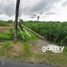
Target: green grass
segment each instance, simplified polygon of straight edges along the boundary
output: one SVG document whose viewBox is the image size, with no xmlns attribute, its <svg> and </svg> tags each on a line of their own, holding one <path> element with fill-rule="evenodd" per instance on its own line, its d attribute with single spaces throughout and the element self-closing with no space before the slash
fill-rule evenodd
<svg viewBox="0 0 67 67">
<path fill-rule="evenodd" d="M 30 45 L 28 43 L 24 42 L 23 45 L 24 43 L 23 48 L 23 58 L 25 61 L 29 60 L 29 59 L 31 55 Z"/>
<path fill-rule="evenodd" d="M 9 31 L 10 32 L 7 32 L 3 33 L 5 32 L 0 32 L 0 41 L 8 40 L 12 40 L 14 36 L 14 34 L 11 28 Z"/>
<path fill-rule="evenodd" d="M 0 58 L 2 59 L 3 58 L 7 58 L 8 56 L 8 52 L 11 45 L 10 46 L 10 42 L 6 41 L 1 44 L 0 45 Z"/>
<path fill-rule="evenodd" d="M 25 25 L 36 32 L 41 35 L 45 38 L 50 41 L 58 44 L 59 45 L 65 45 L 66 47 L 67 43 L 67 23 L 66 22 L 62 23 L 58 22 L 60 23 L 54 22 L 45 22 L 47 23 L 43 22 L 40 22 L 36 23 L 38 22 L 34 22 L 30 21 L 32 22 L 27 22 L 23 24 Z"/>
<path fill-rule="evenodd" d="M 9 50 L 12 45 L 11 46 L 12 42 L 6 41 L 7 42 L 3 42 L 3 44 L 0 44 L 0 46 L 2 46 L 0 49 L 0 58 L 3 59 L 1 58 L 7 59 L 11 59 L 15 61 L 16 60 L 17 61 L 28 62 L 35 63 L 39 63 L 46 64 L 44 63 L 49 64 L 58 65 L 58 67 L 66 67 L 67 65 L 67 48 L 66 46 L 63 52 L 59 54 L 51 53 L 52 52 L 42 53 L 43 52 L 39 53 L 38 52 L 36 53 L 33 52 L 35 51 L 31 52 L 31 48 L 32 48 L 29 44 L 28 42 L 21 42 L 22 44 L 21 44 L 23 48 L 22 49 L 21 53 L 18 54 L 20 55 L 15 54 L 17 55 L 10 54 L 10 51 Z M 19 42 L 19 43 L 20 43 L 20 42 Z"/>
<path fill-rule="evenodd" d="M 14 34 L 13 33 L 12 34 L 13 30 L 9 30 L 11 31 L 4 33 L 0 32 L 0 40 L 4 40 L 4 41 L 0 43 L 0 58 L 3 59 L 10 59 L 16 61 L 14 60 L 24 62 L 34 63 L 38 63 L 47 64 L 57 65 L 57 67 L 67 67 L 67 46 L 65 46 L 65 48 L 63 52 L 59 54 L 57 54 L 49 52 L 45 53 L 32 51 L 32 48 L 34 47 L 31 47 L 30 42 L 32 41 L 36 41 L 38 38 L 36 35 L 27 30 L 30 34 L 31 35 L 31 39 L 24 31 L 22 31 L 26 39 L 27 40 L 23 40 L 23 37 L 22 39 L 20 32 L 19 34 L 20 38 L 21 39 L 16 42 L 16 43 L 13 41 L 8 40 L 12 38 L 13 38 Z M 43 34 L 44 32 L 43 33 L 44 29 L 46 33 L 45 34 L 46 39 L 48 34 L 50 35 L 49 31 L 50 33 L 51 30 L 52 33 L 51 36 L 53 34 L 57 36 L 59 36 L 56 34 L 62 35 L 60 36 L 65 36 L 60 39 L 62 39 L 61 43 L 64 44 L 66 44 L 63 42 L 66 42 L 67 43 L 65 38 L 67 35 L 66 31 L 67 29 L 66 23 L 60 23 L 62 24 L 59 23 L 25 23 L 25 25 L 26 25 L 31 28 L 31 29 L 41 33 L 38 34 Z M 17 54 L 15 51 L 17 51 L 17 48 L 16 50 L 11 52 L 10 49 L 14 47 L 15 46 L 17 45 L 20 45 L 22 47 L 21 52 Z M 52 32 L 51 29 L 50 28 L 52 25 Z M 60 25 L 58 28 L 58 24 Z M 34 49 L 37 50 L 37 49 L 38 48 Z M 39 28 L 37 27 L 40 26 Z M 44 26 L 45 24 L 45 28 Z M 66 41 L 64 41 L 65 39 Z M 54 32 L 56 33 L 53 33 Z M 49 40 L 49 37 L 48 38 Z M 35 45 L 34 46 L 35 48 Z"/>
<path fill-rule="evenodd" d="M 25 39 L 24 40 L 25 41 L 33 41 L 38 39 L 38 37 L 34 34 L 31 32 L 27 30 L 27 31 L 30 35 L 32 37 L 30 37 L 22 30 L 23 35 Z M 21 40 L 23 40 L 22 33 L 21 35 L 20 31 L 18 34 Z"/>
<path fill-rule="evenodd" d="M 0 41 L 7 40 L 11 40 L 11 38 L 10 34 L 2 33 L 0 33 Z"/>
</svg>

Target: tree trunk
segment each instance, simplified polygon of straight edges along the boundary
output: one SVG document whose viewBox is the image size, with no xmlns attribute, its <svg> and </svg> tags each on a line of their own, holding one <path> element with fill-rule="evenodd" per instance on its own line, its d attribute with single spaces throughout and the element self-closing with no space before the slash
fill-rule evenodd
<svg viewBox="0 0 67 67">
<path fill-rule="evenodd" d="M 39 20 L 40 16 L 37 17 L 37 22 L 39 22 Z"/>
<path fill-rule="evenodd" d="M 19 12 L 19 8 L 20 0 L 17 0 L 16 4 L 16 8 L 15 19 L 15 31 L 14 40 L 17 41 L 18 39 L 18 20 Z"/>
</svg>

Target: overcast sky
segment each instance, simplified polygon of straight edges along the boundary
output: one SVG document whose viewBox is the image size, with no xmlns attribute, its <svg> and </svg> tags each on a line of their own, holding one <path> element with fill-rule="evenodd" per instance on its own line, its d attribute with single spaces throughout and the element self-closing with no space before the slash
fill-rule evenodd
<svg viewBox="0 0 67 67">
<path fill-rule="evenodd" d="M 40 20 L 43 21 L 67 21 L 67 0 L 21 0 L 20 4 L 19 17 L 20 18 L 24 19 L 25 20 L 36 20 L 37 18 L 36 17 L 32 18 L 30 18 L 34 16 L 32 15 L 35 15 L 40 16 Z M 3 20 L 14 19 L 15 14 L 15 10 L 16 0 L 0 0 L 0 20 Z"/>
</svg>

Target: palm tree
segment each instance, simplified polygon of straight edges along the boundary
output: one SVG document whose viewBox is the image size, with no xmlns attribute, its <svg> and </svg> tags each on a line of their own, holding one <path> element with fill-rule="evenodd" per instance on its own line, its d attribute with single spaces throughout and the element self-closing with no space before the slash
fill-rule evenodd
<svg viewBox="0 0 67 67">
<path fill-rule="evenodd" d="M 39 15 L 33 14 L 31 15 L 33 15 L 32 18 L 35 18 L 36 16 L 38 22 L 40 18 L 40 17 L 43 13 L 42 11 Z"/>
<path fill-rule="evenodd" d="M 40 15 L 31 14 L 34 15 L 30 18 L 37 18 L 37 21 L 39 21 L 40 17 Z"/>
<path fill-rule="evenodd" d="M 16 3 L 16 7 L 15 18 L 15 31 L 14 40 L 17 41 L 18 39 L 18 32 L 17 34 L 18 30 L 18 20 L 19 12 L 19 8 L 20 0 L 17 0 Z"/>
</svg>

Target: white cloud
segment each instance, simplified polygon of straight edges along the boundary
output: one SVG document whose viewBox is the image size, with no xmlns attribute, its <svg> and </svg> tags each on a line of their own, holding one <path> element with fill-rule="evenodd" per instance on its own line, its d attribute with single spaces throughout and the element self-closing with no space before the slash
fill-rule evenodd
<svg viewBox="0 0 67 67">
<path fill-rule="evenodd" d="M 67 21 L 67 7 L 66 3 L 67 1 L 65 0 L 50 0 L 52 1 L 46 0 L 48 1 L 44 0 L 46 1 L 42 0 L 21 0 L 20 5 L 20 17 L 24 19 L 24 20 L 36 20 L 36 18 L 31 19 L 33 18 L 31 18 L 31 14 L 34 13 L 34 14 L 39 13 L 38 11 L 36 12 L 37 9 L 42 12 L 43 12 L 43 13 L 40 18 L 40 20 L 42 20 L 46 21 L 44 20 L 49 21 Z M 10 19 L 14 19 L 15 11 L 16 0 L 0 0 L 0 19 L 6 20 Z M 47 13 L 49 15 L 44 15 Z M 63 5 L 65 2 L 65 6 Z M 55 14 L 52 14 L 53 13 Z"/>
<path fill-rule="evenodd" d="M 9 20 L 9 17 L 8 16 L 4 14 L 0 14 L 0 20 Z"/>
<path fill-rule="evenodd" d="M 54 6 L 54 8 L 50 10 L 52 11 L 50 12 L 54 12 L 56 14 L 49 15 L 49 14 L 47 15 L 46 16 L 44 12 L 45 17 L 42 18 L 41 16 L 41 20 L 52 21 L 67 21 L 67 5 L 65 6 L 61 5 L 67 0 L 62 0 L 60 1 L 59 1 L 53 4 Z"/>
</svg>

